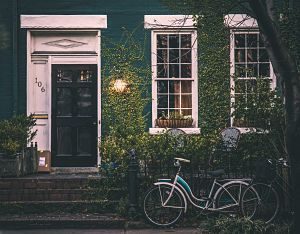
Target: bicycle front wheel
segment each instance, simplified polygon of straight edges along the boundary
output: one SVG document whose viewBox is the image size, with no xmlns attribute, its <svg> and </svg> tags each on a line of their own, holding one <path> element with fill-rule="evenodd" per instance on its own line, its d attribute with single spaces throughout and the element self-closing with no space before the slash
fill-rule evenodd
<svg viewBox="0 0 300 234">
<path fill-rule="evenodd" d="M 263 221 L 268 224 L 274 220 L 279 211 L 280 202 L 279 201 L 279 196 L 275 189 L 270 185 L 263 183 L 254 183 L 247 188 L 244 192 L 242 197 L 241 208 L 243 216 L 249 218 L 253 220 L 255 219 L 259 219 Z"/>
<path fill-rule="evenodd" d="M 159 185 L 152 188 L 147 192 L 144 201 L 144 213 L 147 219 L 153 224 L 157 226 L 165 227 L 173 225 L 179 220 L 182 214 L 184 207 L 184 203 L 182 197 L 179 192 L 174 189 L 171 195 L 172 187 L 163 185 Z"/>
<path fill-rule="evenodd" d="M 241 182 L 237 182 L 230 184 L 229 184 L 222 189 L 218 194 L 216 200 L 216 208 L 220 211 L 228 213 L 232 215 L 240 215 L 240 203 L 244 190 L 248 187 L 248 183 Z"/>
</svg>

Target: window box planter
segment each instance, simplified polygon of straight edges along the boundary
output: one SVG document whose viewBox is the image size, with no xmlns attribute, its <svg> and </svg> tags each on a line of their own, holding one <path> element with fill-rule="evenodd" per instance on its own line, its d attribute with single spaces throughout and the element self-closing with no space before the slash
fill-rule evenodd
<svg viewBox="0 0 300 234">
<path fill-rule="evenodd" d="M 162 128 L 189 128 L 193 127 L 193 119 L 156 119 L 156 126 Z"/>
</svg>

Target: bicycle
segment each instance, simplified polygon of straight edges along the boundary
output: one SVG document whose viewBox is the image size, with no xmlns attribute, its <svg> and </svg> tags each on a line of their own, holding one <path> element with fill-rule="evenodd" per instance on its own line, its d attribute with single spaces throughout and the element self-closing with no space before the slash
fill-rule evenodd
<svg viewBox="0 0 300 234">
<path fill-rule="evenodd" d="M 259 181 L 254 181 L 244 190 L 241 201 L 241 207 L 242 215 L 252 220 L 259 219 L 263 221 L 267 224 L 271 222 L 275 219 L 279 212 L 281 205 L 280 197 L 278 192 L 278 188 L 282 189 L 286 193 L 284 194 L 288 194 L 292 191 L 290 187 L 283 177 L 278 174 L 277 171 L 280 167 L 280 169 L 289 167 L 286 160 L 280 159 L 275 161 L 270 159 L 267 160 L 267 169 L 271 172 L 270 177 L 272 178 L 269 182 Z"/>
<path fill-rule="evenodd" d="M 157 226 L 165 227 L 174 225 L 187 210 L 188 202 L 197 208 L 201 209 L 202 211 L 221 212 L 231 212 L 238 213 L 240 210 L 240 200 L 244 189 L 248 187 L 249 183 L 245 180 L 233 179 L 221 180 L 217 178 L 224 174 L 224 170 L 220 169 L 215 171 L 208 172 L 214 179 L 207 197 L 202 196 L 196 197 L 193 193 L 188 183 L 179 175 L 181 170 L 181 163 L 188 163 L 191 161 L 183 158 L 182 158 L 175 158 L 174 166 L 178 167 L 176 175 L 173 181 L 170 179 L 159 179 L 149 191 L 145 195 L 143 207 L 144 213 L 149 222 Z"/>
</svg>

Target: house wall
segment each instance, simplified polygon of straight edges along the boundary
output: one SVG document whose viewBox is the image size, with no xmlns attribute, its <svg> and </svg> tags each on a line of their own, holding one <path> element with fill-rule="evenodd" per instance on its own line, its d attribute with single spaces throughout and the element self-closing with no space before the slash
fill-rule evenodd
<svg viewBox="0 0 300 234">
<path fill-rule="evenodd" d="M 171 14 L 170 10 L 161 4 L 159 0 L 122 0 L 124 1 L 113 0 L 109 1 L 105 0 L 54 0 L 50 1 L 32 0 L 27 0 L 17 1 L 17 23 L 13 29 L 13 1 L 9 0 L 1 1 L 0 16 L 0 28 L 8 33 L 9 39 L 9 45 L 5 48 L 0 46 L 0 67 L 1 71 L 0 80 L 0 119 L 9 117 L 16 113 L 26 113 L 26 34 L 26 29 L 20 29 L 19 19 L 20 15 L 37 15 L 49 14 L 66 15 L 70 14 L 75 15 L 107 15 L 108 28 L 101 31 L 101 36 L 117 42 L 121 38 L 124 27 L 130 32 L 135 31 L 135 37 L 143 42 L 146 32 L 149 43 L 147 43 L 146 56 L 150 63 L 150 32 L 145 30 L 143 25 L 144 15 L 155 14 Z M 14 53 L 11 43 L 14 29 L 17 34 L 17 52 Z M 15 85 L 13 79 L 13 71 L 17 72 Z M 17 59 L 18 63 L 16 67 L 13 58 Z M 18 102 L 14 104 L 14 92 L 16 93 L 15 99 Z M 4 33 L 0 32 L 2 38 Z"/>
</svg>

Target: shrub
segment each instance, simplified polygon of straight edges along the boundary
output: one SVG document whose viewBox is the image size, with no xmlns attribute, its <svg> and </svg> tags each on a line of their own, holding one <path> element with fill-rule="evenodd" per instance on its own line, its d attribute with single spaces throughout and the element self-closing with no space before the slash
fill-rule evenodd
<svg viewBox="0 0 300 234">
<path fill-rule="evenodd" d="M 9 119 L 0 121 L 0 152 L 2 152 L 6 154 L 7 155 L 12 155 L 16 153 L 21 151 L 30 141 L 32 141 L 36 134 L 37 130 L 33 131 L 33 127 L 35 126 L 36 119 L 35 121 L 32 117 L 32 115 L 27 117 L 26 115 L 20 115 Z"/>
</svg>

